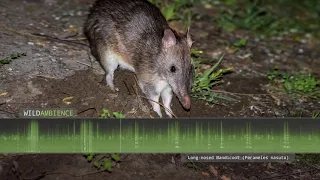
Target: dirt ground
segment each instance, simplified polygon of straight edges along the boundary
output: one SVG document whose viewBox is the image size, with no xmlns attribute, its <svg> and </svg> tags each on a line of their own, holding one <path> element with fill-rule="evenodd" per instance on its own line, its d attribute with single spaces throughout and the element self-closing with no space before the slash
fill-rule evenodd
<svg viewBox="0 0 320 180">
<path fill-rule="evenodd" d="M 64 41 L 60 39 L 83 38 L 82 26 L 91 2 L 84 0 L 51 0 L 39 1 L 1 0 L 0 9 L 0 58 L 4 57 L 14 52 L 26 52 L 27 56 L 16 59 L 9 64 L 0 67 L 0 93 L 8 91 L 8 95 L 0 96 L 0 118 L 14 117 L 20 108 L 27 107 L 37 107 L 58 108 L 69 107 L 76 108 L 80 117 L 97 117 L 102 113 L 102 109 L 106 108 L 113 112 L 118 111 L 129 117 L 156 117 L 146 100 L 138 96 L 142 92 L 136 87 L 133 74 L 129 72 L 121 71 L 116 72 L 115 84 L 119 87 L 119 92 L 113 93 L 105 86 L 103 71 L 99 65 L 90 54 L 85 41 Z M 223 91 L 238 101 L 221 101 L 220 105 L 208 106 L 205 102 L 192 98 L 192 109 L 188 112 L 183 109 L 175 97 L 172 108 L 176 116 L 183 117 L 310 117 L 313 112 L 320 110 L 320 102 L 316 100 L 304 99 L 297 102 L 287 97 L 267 91 L 266 86 L 269 82 L 266 75 L 276 65 L 287 71 L 297 71 L 305 69 L 314 72 L 320 72 L 320 50 L 312 40 L 302 43 L 288 39 L 258 40 L 244 32 L 232 33 L 220 32 L 214 25 L 204 21 L 195 21 L 191 28 L 191 33 L 195 42 L 194 47 L 205 51 L 204 57 L 218 58 L 222 53 L 226 53 L 222 67 L 234 67 L 234 72 L 224 77 L 225 83 L 216 87 L 215 91 Z M 230 179 L 320 179 L 320 167 L 313 165 L 294 163 L 287 164 L 271 163 L 209 163 L 197 164 L 192 168 L 188 167 L 179 160 L 179 155 L 139 154 L 122 155 L 122 160 L 112 173 L 104 172 L 97 173 L 95 169 L 91 167 L 83 156 L 75 154 L 67 155 L 47 155 L 43 154 L 23 155 L 3 154 L 0 158 L 0 179 L 41 179 L 45 180 L 58 179 Z M 231 52 L 226 43 L 233 42 L 244 35 L 249 37 L 248 45 L 239 51 Z M 57 37 L 61 40 L 46 39 L 33 35 L 33 33 Z M 61 99 L 72 96 L 71 105 L 64 104 Z M 210 173 L 209 164 L 216 170 L 218 174 Z M 40 178 L 41 173 L 47 173 Z M 17 175 L 18 170 L 22 175 Z"/>
</svg>

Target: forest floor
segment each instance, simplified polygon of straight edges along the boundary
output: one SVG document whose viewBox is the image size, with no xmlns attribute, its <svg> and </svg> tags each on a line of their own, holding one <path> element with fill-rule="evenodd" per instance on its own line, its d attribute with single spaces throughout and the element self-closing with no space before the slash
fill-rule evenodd
<svg viewBox="0 0 320 180">
<path fill-rule="evenodd" d="M 115 83 L 119 88 L 119 92 L 111 92 L 104 83 L 104 71 L 90 54 L 86 40 L 83 40 L 82 27 L 87 15 L 90 4 L 87 0 L 52 0 L 38 1 L 2 0 L 0 7 L 0 59 L 17 54 L 15 58 L 7 64 L 0 66 L 0 101 L 1 118 L 15 117 L 20 108 L 42 107 L 51 108 L 62 108 L 71 107 L 77 109 L 79 117 L 98 117 L 105 108 L 113 112 L 120 112 L 131 118 L 145 118 L 156 117 L 147 101 L 137 96 L 136 86 L 133 73 L 118 70 L 115 77 Z M 193 97 L 191 111 L 185 111 L 175 97 L 172 108 L 177 117 L 311 117 L 320 111 L 320 105 L 319 96 L 307 94 L 303 96 L 292 93 L 277 91 L 278 84 L 268 78 L 276 65 L 280 72 L 320 72 L 320 56 L 319 39 L 307 36 L 299 39 L 292 37 L 284 37 L 260 39 L 248 32 L 239 30 L 231 32 L 222 31 L 213 23 L 206 18 L 201 18 L 192 22 L 190 31 L 195 42 L 193 48 L 204 51 L 198 58 L 218 60 L 225 53 L 220 69 L 233 67 L 233 72 L 223 76 L 223 83 L 214 87 L 213 92 L 235 99 L 229 100 L 218 99 L 218 104 L 209 105 L 204 101 Z M 179 156 L 168 154 L 135 154 L 123 155 L 119 164 L 111 173 L 107 172 L 91 173 L 96 171 L 81 154 L 57 155 L 36 154 L 28 155 L 4 154 L 0 156 L 0 179 L 35 179 L 44 172 L 48 174 L 38 179 L 48 180 L 55 179 L 196 179 L 320 179 L 320 164 L 300 163 L 199 163 L 190 168 L 180 161 Z M 217 15 L 215 8 L 195 7 L 194 12 L 202 12 L 213 18 Z M 203 62 L 200 67 L 204 71 L 212 66 L 213 62 Z M 73 97 L 70 106 L 62 101 L 65 97 Z M 233 44 L 244 38 L 246 43 L 238 45 Z M 175 27 L 180 28 L 179 23 L 171 23 Z M 316 73 L 315 78 L 320 76 Z M 21 174 L 17 175 L 18 170 Z M 73 41 L 69 39 L 78 39 Z"/>
</svg>

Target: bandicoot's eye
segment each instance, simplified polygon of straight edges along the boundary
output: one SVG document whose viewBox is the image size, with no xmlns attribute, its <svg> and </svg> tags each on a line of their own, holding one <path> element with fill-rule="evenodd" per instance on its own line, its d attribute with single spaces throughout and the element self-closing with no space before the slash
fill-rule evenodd
<svg viewBox="0 0 320 180">
<path fill-rule="evenodd" d="M 170 71 L 174 73 L 175 71 L 176 73 L 176 67 L 175 66 L 171 66 Z"/>
</svg>

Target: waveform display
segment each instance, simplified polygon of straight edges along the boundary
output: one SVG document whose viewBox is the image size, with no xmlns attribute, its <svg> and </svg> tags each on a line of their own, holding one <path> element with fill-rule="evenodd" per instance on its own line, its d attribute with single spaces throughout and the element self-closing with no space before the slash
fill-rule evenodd
<svg viewBox="0 0 320 180">
<path fill-rule="evenodd" d="M 85 153 L 90 152 L 101 153 L 105 152 L 128 153 L 237 153 L 315 153 L 320 151 L 320 121 L 315 119 L 236 119 L 213 118 L 209 119 L 0 119 L 0 153 Z"/>
</svg>

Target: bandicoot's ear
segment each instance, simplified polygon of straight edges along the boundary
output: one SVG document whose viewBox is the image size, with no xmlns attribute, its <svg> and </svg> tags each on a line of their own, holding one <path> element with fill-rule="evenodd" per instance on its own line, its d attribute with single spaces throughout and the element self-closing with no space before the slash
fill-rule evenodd
<svg viewBox="0 0 320 180">
<path fill-rule="evenodd" d="M 191 38 L 190 32 L 190 28 L 188 27 L 185 34 L 186 34 L 187 39 L 187 43 L 189 47 L 190 49 L 191 47 L 193 43 L 193 42 Z"/>
<path fill-rule="evenodd" d="M 164 35 L 162 39 L 162 42 L 165 48 L 167 49 L 171 47 L 176 44 L 176 38 L 174 34 L 171 29 L 167 29 L 164 31 Z"/>
</svg>

